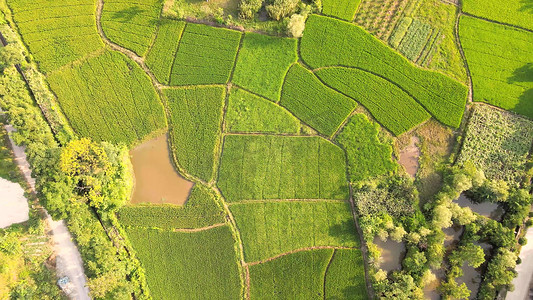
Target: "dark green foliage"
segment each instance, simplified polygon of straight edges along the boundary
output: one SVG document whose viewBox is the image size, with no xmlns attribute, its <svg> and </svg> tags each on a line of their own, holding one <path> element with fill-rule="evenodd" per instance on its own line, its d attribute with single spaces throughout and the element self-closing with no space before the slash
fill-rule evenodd
<svg viewBox="0 0 533 300">
<path fill-rule="evenodd" d="M 131 228 L 127 229 L 128 236 L 132 242 L 142 264 L 146 270 L 147 281 L 154 299 L 239 299 L 241 295 L 241 287 L 237 260 L 234 248 L 234 241 L 228 226 L 223 226 L 195 233 L 188 233 L 172 232 L 149 229 Z"/>
<path fill-rule="evenodd" d="M 242 18 L 246 19 L 250 19 L 254 18 L 256 13 L 260 10 L 262 6 L 263 0 L 240 0 L 239 5 L 239 16 Z"/>
<path fill-rule="evenodd" d="M 413 65 L 407 60 L 383 44 L 364 30 L 352 24 L 321 16 L 311 15 L 308 19 L 305 32 L 301 41 L 301 55 L 304 61 L 313 68 L 332 66 L 343 66 L 359 68 L 378 75 L 398 85 L 416 100 L 438 120 L 446 125 L 456 127 L 460 125 L 464 111 L 467 95 L 467 87 L 439 73 L 418 68 Z"/>
<path fill-rule="evenodd" d="M 361 0 L 323 0 L 323 7 L 322 12 L 326 15 L 334 16 L 347 21 L 351 21 L 355 18 L 355 13 L 358 7 Z"/>
<path fill-rule="evenodd" d="M 349 204 L 345 202 L 321 201 L 303 202 L 289 201 L 287 202 L 266 202 L 235 204 L 230 206 L 243 242 L 245 259 L 248 262 L 261 261 L 283 253 L 309 247 L 322 246 L 357 247 L 359 242 Z"/>
<path fill-rule="evenodd" d="M 528 216 L 531 206 L 532 198 L 528 191 L 524 189 L 519 189 L 510 193 L 509 199 L 505 205 L 505 210 L 506 212 L 503 219 L 503 224 L 508 227 L 511 228 L 522 225 L 524 221 Z"/>
<path fill-rule="evenodd" d="M 235 61 L 241 38 L 241 32 L 236 31 L 223 28 L 217 28 L 200 24 L 188 23 L 185 28 L 175 57 L 171 73 L 171 77 L 170 81 L 171 85 L 190 85 L 213 84 L 224 84 L 228 82 Z"/>
<path fill-rule="evenodd" d="M 392 161 L 392 148 L 390 143 L 382 143 L 378 136 L 380 128 L 378 124 L 371 122 L 364 114 L 353 115 L 336 138 L 336 139 L 342 146 L 346 152 L 348 163 L 348 171 L 352 182 L 364 180 L 394 172 L 397 168 L 397 164 Z"/>
<path fill-rule="evenodd" d="M 121 224 L 126 226 L 143 227 L 155 227 L 164 229 L 183 228 L 197 228 L 206 227 L 215 224 L 224 222 L 224 214 L 222 210 L 215 201 L 215 196 L 211 190 L 201 185 L 196 184 L 191 191 L 188 200 L 184 206 L 165 205 L 145 205 L 127 206 L 120 209 L 118 213 L 119 219 Z"/>
<path fill-rule="evenodd" d="M 172 151 L 177 159 L 178 165 L 184 168 L 186 172 L 207 181 L 211 180 L 214 170 L 214 162 L 218 149 L 220 140 L 222 119 L 222 113 L 225 95 L 225 88 L 218 86 L 214 87 L 209 87 L 184 88 L 176 89 L 168 89 L 164 91 L 170 110 L 170 118 L 169 122 L 171 125 L 170 135 L 172 143 Z"/>
<path fill-rule="evenodd" d="M 78 65 L 72 67 L 59 70 L 48 77 L 49 83 L 72 126 L 80 136 L 89 137 L 96 141 L 122 142 L 130 145 L 144 138 L 152 132 L 166 126 L 163 108 L 159 98 L 152 85 L 149 78 L 139 66 L 118 52 L 107 51 L 100 55 L 93 57 Z"/>
<path fill-rule="evenodd" d="M 241 89 L 233 88 L 229 97 L 227 110 L 225 118 L 225 130 L 231 132 L 247 132 L 278 133 L 297 134 L 300 130 L 301 126 L 300 121 L 283 108 L 266 99 L 257 96 Z"/>
<path fill-rule="evenodd" d="M 300 1 L 301 0 L 266 0 L 266 10 L 270 17 L 275 20 L 279 20 L 289 16 L 295 12 Z"/>
<path fill-rule="evenodd" d="M 333 249 L 320 249 L 322 250 L 303 251 L 287 255 L 271 261 L 256 265 L 250 267 L 250 295 L 252 299 L 281 299 L 301 299 L 324 299 L 324 278 L 327 266 L 333 254 Z"/>
<path fill-rule="evenodd" d="M 326 272 L 325 285 L 325 299 L 330 300 L 360 300 L 368 299 L 366 288 L 364 262 L 360 249 L 336 249 Z"/>
<path fill-rule="evenodd" d="M 346 182 L 344 154 L 341 149 L 324 139 L 316 137 L 257 136 L 229 135 L 225 138 L 218 180 L 218 185 L 227 201 L 231 202 L 245 200 L 282 199 L 334 199 L 345 200 L 348 196 L 348 188 Z"/>
<path fill-rule="evenodd" d="M 287 75 L 283 87 L 280 105 L 285 107 L 301 120 L 323 134 L 329 136 L 336 132 L 342 123 L 348 116 L 356 106 L 355 102 L 347 97 L 325 86 L 320 81 L 314 74 L 298 64 L 292 66 Z"/>
<path fill-rule="evenodd" d="M 185 21 L 164 21 L 159 27 L 155 41 L 146 58 L 146 64 L 154 74 L 154 75 L 160 83 L 169 84 L 170 80 L 172 65 L 178 49 L 180 38 L 185 27 Z"/>
<path fill-rule="evenodd" d="M 291 65 L 297 61 L 297 40 L 285 38 L 273 37 L 255 33 L 246 33 L 243 40 L 242 48 L 240 49 L 232 81 L 239 86 L 265 97 L 275 102 L 279 102 L 281 90 L 285 76 Z"/>
</svg>

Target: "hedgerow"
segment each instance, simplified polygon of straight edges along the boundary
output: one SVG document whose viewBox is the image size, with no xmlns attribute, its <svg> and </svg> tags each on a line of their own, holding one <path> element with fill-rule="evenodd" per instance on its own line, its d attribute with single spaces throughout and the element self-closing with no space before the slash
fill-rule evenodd
<svg viewBox="0 0 533 300">
<path fill-rule="evenodd" d="M 241 295 L 241 285 L 236 254 L 234 247 L 235 242 L 228 225 L 194 233 L 188 233 L 136 228 L 127 228 L 127 234 L 132 243 L 145 270 L 147 282 L 154 299 L 239 299 Z"/>
<path fill-rule="evenodd" d="M 462 10 L 467 13 L 477 16 L 513 25 L 521 26 L 521 27 L 533 30 L 533 14 L 531 14 L 531 7 L 529 2 L 522 0 L 508 0 L 504 2 L 496 0 L 464 0 L 462 4 Z"/>
<path fill-rule="evenodd" d="M 102 28 L 107 38 L 120 45 L 131 50 L 140 56 L 144 55 L 148 49 L 151 43 L 156 30 L 164 0 L 135 0 L 131 1 L 113 0 L 106 0 L 103 6 L 101 21 Z"/>
<path fill-rule="evenodd" d="M 98 56 L 90 58 L 81 64 L 59 70 L 48 77 L 51 88 L 57 96 L 59 104 L 73 127 L 80 136 L 89 137 L 97 141 L 123 142 L 130 145 L 142 139 L 155 130 L 165 127 L 165 117 L 161 102 L 148 77 L 140 67 L 118 52 L 107 51 Z"/>
<path fill-rule="evenodd" d="M 532 66 L 533 56 L 533 33 L 463 15 L 460 20 L 459 31 L 461 42 L 472 77 L 473 87 L 473 96 L 475 101 L 486 102 L 505 109 L 514 111 L 527 116 L 533 119 L 533 82 L 530 75 Z"/>
<path fill-rule="evenodd" d="M 290 69 L 285 79 L 282 92 L 280 104 L 285 107 L 297 117 L 324 135 L 329 136 L 336 132 L 342 123 L 357 105 L 353 100 L 327 87 L 311 72 L 307 70 L 299 64 L 295 64 Z"/>
<path fill-rule="evenodd" d="M 383 78 L 362 70 L 353 68 L 348 68 L 335 67 L 322 69 L 316 72 L 317 76 L 326 84 L 351 97 L 367 108 L 376 120 L 396 135 L 399 135 L 409 130 L 430 118 L 429 113 L 408 94 L 396 85 Z"/>
<path fill-rule="evenodd" d="M 300 130 L 301 126 L 300 121 L 283 108 L 266 99 L 262 98 L 238 88 L 233 88 L 228 99 L 228 105 L 225 120 L 225 125 L 226 131 L 233 132 L 252 132 L 297 134 Z"/>
<path fill-rule="evenodd" d="M 182 206 L 166 205 L 139 205 L 125 206 L 119 210 L 118 215 L 120 223 L 125 226 L 144 227 L 155 227 L 164 229 L 185 228 L 197 228 L 206 227 L 218 223 L 224 223 L 224 213 L 217 204 L 213 192 L 206 187 L 199 184 L 196 184 L 191 191 L 186 203 Z"/>
<path fill-rule="evenodd" d="M 159 27 L 156 38 L 152 47 L 148 53 L 146 59 L 146 64 L 159 82 L 168 85 L 170 82 L 171 71 L 174 58 L 177 52 L 181 35 L 185 27 L 185 22 L 170 20 L 165 20 Z"/>
<path fill-rule="evenodd" d="M 317 137 L 311 137 L 261 136 L 229 135 L 225 137 L 217 184 L 228 202 L 247 200 L 278 199 L 334 199 L 345 200 L 348 196 L 348 191 L 345 172 L 345 160 L 343 151 L 333 144 L 324 139 Z"/>
<path fill-rule="evenodd" d="M 513 186 L 515 186 L 520 183 L 524 174 L 527 157 L 531 147 L 531 142 L 533 139 L 533 121 L 521 117 L 508 112 L 497 110 L 484 105 L 476 105 L 467 127 L 461 151 L 457 161 L 460 165 L 469 161 L 484 172 L 487 178 L 495 180 L 504 180 Z"/>
<path fill-rule="evenodd" d="M 343 19 L 347 21 L 351 21 L 355 18 L 355 13 L 358 7 L 361 0 L 324 0 L 322 4 L 323 5 L 322 10 L 323 14 L 336 17 Z"/>
<path fill-rule="evenodd" d="M 235 61 L 241 38 L 241 32 L 236 31 L 223 28 L 217 28 L 199 24 L 188 23 L 185 28 L 173 64 L 170 81 L 171 85 L 189 85 L 212 84 L 224 84 L 228 82 Z"/>
<path fill-rule="evenodd" d="M 357 247 L 359 239 L 355 227 L 349 203 L 342 201 L 288 201 L 286 202 L 268 202 L 233 204 L 229 207 L 234 216 L 237 227 L 240 233 L 243 244 L 245 261 L 251 262 L 264 260 L 286 252 L 309 247 L 322 246 Z"/>
<path fill-rule="evenodd" d="M 402 40 L 402 41 L 397 49 L 406 57 L 410 60 L 416 62 L 428 42 L 432 32 L 432 27 L 428 24 L 423 22 L 418 19 L 414 19 L 405 35 Z"/>
<path fill-rule="evenodd" d="M 255 33 L 246 33 L 238 57 L 232 81 L 236 84 L 240 86 L 267 98 L 275 102 L 279 101 L 281 90 L 285 76 L 290 66 L 298 60 L 297 51 L 297 40 L 277 37 L 272 37 Z"/>
<path fill-rule="evenodd" d="M 342 146 L 346 152 L 348 163 L 348 173 L 352 182 L 369 179 L 377 176 L 389 174 L 393 172 L 397 169 L 397 165 L 392 159 L 392 146 L 388 143 L 381 142 L 378 136 L 379 132 L 379 125 L 368 120 L 366 116 L 362 114 L 355 114 L 348 122 L 336 138 L 336 139 Z"/>
<path fill-rule="evenodd" d="M 81 0 L 77 1 L 71 0 L 8 0 L 7 2 L 13 13 L 13 17 L 23 38 L 25 43 L 29 48 L 39 66 L 41 71 L 48 73 L 62 66 L 96 51 L 104 46 L 98 34 L 95 21 L 96 3 L 91 0 Z"/>
<path fill-rule="evenodd" d="M 254 265 L 250 267 L 250 299 L 279 299 L 280 297 L 284 299 L 324 299 L 324 278 L 328 264 L 333 254 L 333 249 L 321 249 L 317 250 L 304 251 L 291 254 L 260 264 Z"/>
<path fill-rule="evenodd" d="M 323 16 L 311 15 L 308 19 L 305 32 L 301 41 L 301 54 L 304 61 L 313 68 L 332 66 L 346 66 L 355 67 L 379 75 L 398 85 L 407 92 L 415 99 L 438 120 L 446 125 L 456 127 L 460 125 L 466 104 L 467 87 L 439 73 L 418 68 L 413 65 L 406 59 L 360 28 L 352 24 Z"/>
<path fill-rule="evenodd" d="M 184 168 L 187 173 L 209 182 L 213 176 L 215 155 L 218 151 L 220 135 L 221 135 L 222 113 L 225 97 L 225 89 L 221 86 L 210 86 L 208 87 L 194 87 L 175 89 L 168 89 L 164 90 L 164 95 L 166 96 L 170 113 L 169 119 L 172 150 L 176 158 L 179 165 Z"/>
<path fill-rule="evenodd" d="M 366 291 L 364 261 L 360 249 L 336 249 L 329 265 L 327 269 L 325 281 L 325 299 L 360 299 L 364 300 L 369 298 Z"/>
</svg>

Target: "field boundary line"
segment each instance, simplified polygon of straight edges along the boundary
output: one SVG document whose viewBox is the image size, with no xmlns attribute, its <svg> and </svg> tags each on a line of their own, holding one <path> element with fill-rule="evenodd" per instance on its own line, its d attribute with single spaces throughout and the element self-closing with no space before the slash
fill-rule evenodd
<svg viewBox="0 0 533 300">
<path fill-rule="evenodd" d="M 461 38 L 459 32 L 460 20 L 463 15 L 462 9 L 462 5 L 460 3 L 457 7 L 458 14 L 457 12 L 456 16 L 456 20 L 454 28 L 454 33 L 456 42 L 459 52 L 460 52 L 462 61 L 465 68 L 468 81 L 469 89 L 468 98 L 468 102 L 471 103 L 473 102 L 473 83 L 471 74 L 467 59 L 462 45 Z"/>
<path fill-rule="evenodd" d="M 528 29 L 520 26 L 507 23 L 490 19 L 472 14 L 467 12 L 464 12 L 461 6 L 461 13 L 466 16 L 483 20 L 489 22 L 501 25 L 510 27 L 521 30 L 526 31 L 530 33 L 533 33 L 533 31 L 532 29 Z"/>
<path fill-rule="evenodd" d="M 199 228 L 184 229 L 186 228 L 178 228 L 172 229 L 172 232 L 191 233 L 194 233 L 209 230 L 214 228 L 221 227 L 227 225 L 226 223 L 219 223 L 208 226 Z"/>
<path fill-rule="evenodd" d="M 337 252 L 337 249 L 334 249 L 332 254 L 327 265 L 324 273 L 323 284 L 323 296 L 324 300 L 328 299 L 327 298 L 326 291 L 327 278 L 327 274 Z"/>
<path fill-rule="evenodd" d="M 341 203 L 346 203 L 350 201 L 348 200 L 334 199 L 260 199 L 258 200 L 242 200 L 229 202 L 228 205 L 229 206 L 241 204 L 252 204 L 271 203 L 282 202 L 280 203 L 293 202 L 320 202 Z"/>
<path fill-rule="evenodd" d="M 171 81 L 173 73 L 175 63 L 178 52 L 180 48 L 183 36 L 187 28 L 188 24 L 186 21 L 185 24 L 179 36 L 179 38 L 176 49 L 173 53 L 174 55 L 172 61 L 172 65 L 170 66 L 170 70 L 168 80 L 168 85 L 171 86 Z M 159 27 L 158 31 L 160 29 Z M 154 42 L 155 44 L 155 39 Z"/>
<path fill-rule="evenodd" d="M 313 247 L 309 247 L 301 248 L 282 253 L 272 257 L 263 260 L 246 263 L 246 266 L 253 266 L 269 262 L 287 255 L 293 254 L 306 251 L 318 250 L 325 249 L 331 249 L 335 250 L 339 249 L 350 250 L 360 250 L 359 248 L 355 247 L 333 246 L 311 246 Z"/>
</svg>

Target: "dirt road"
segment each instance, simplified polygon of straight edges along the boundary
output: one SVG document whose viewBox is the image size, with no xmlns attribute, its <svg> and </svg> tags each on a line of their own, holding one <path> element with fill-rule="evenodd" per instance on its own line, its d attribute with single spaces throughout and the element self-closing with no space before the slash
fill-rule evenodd
<svg viewBox="0 0 533 300">
<path fill-rule="evenodd" d="M 516 270 L 518 272 L 518 276 L 512 282 L 515 287 L 515 291 L 507 293 L 506 299 L 513 300 L 524 300 L 529 299 L 530 282 L 532 281 L 533 277 L 533 228 L 530 228 L 527 232 L 525 237 L 527 238 L 528 242 L 521 250 L 520 257 L 522 261 L 521 264 L 517 265 Z"/>
</svg>

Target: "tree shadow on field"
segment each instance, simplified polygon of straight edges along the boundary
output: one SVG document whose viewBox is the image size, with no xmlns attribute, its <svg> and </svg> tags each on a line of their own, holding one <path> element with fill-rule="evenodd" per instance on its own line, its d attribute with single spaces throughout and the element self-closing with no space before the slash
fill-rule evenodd
<svg viewBox="0 0 533 300">
<path fill-rule="evenodd" d="M 520 2 L 522 6 L 520 9 L 520 11 L 525 11 L 533 14 L 533 0 L 523 0 Z"/>
<path fill-rule="evenodd" d="M 522 95 L 518 98 L 518 102 L 513 110 L 530 118 L 533 119 L 533 84 L 527 84 L 530 88 L 526 87 Z M 519 68 L 514 71 L 512 76 L 508 78 L 507 82 L 510 84 L 521 83 L 533 83 L 533 63 L 526 63 L 525 65 Z M 533 4 L 533 0 L 528 0 L 532 1 Z"/>
<path fill-rule="evenodd" d="M 133 6 L 128 8 L 115 12 L 112 17 L 114 19 L 121 22 L 128 22 L 132 20 L 135 17 L 145 11 L 141 9 L 137 6 Z"/>
<path fill-rule="evenodd" d="M 356 236 L 357 233 L 356 233 L 354 221 L 351 219 L 347 219 L 349 220 L 342 221 L 329 227 L 329 235 L 333 237 L 337 238 L 342 241 L 352 241 L 355 239 L 357 242 L 358 240 Z"/>
</svg>

